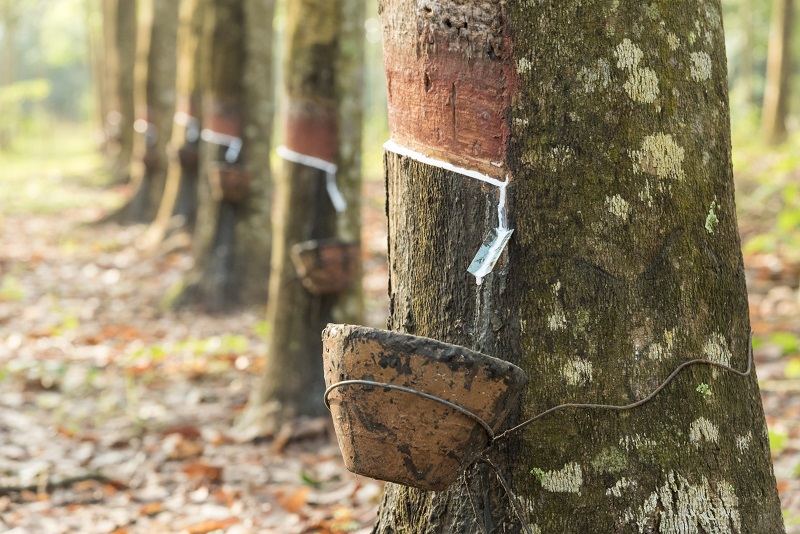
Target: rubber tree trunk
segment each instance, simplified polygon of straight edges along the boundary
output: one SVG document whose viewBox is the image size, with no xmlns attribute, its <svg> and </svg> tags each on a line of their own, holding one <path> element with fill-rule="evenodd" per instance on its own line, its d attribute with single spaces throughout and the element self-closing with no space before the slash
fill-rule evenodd
<svg viewBox="0 0 800 534">
<path fill-rule="evenodd" d="M 144 12 L 140 22 L 137 43 L 136 88 L 135 92 L 136 114 L 133 158 L 131 171 L 133 195 L 121 214 L 122 222 L 147 223 L 154 220 L 165 188 L 167 168 L 167 145 L 171 136 L 176 98 L 175 88 L 177 55 L 176 49 L 178 17 L 180 2 L 165 2 L 157 0 L 141 3 Z"/>
<path fill-rule="evenodd" d="M 338 33 L 338 52 L 335 59 L 336 97 L 336 113 L 338 128 L 337 160 L 337 182 L 347 205 L 346 210 L 337 216 L 336 230 L 338 239 L 348 242 L 361 241 L 362 224 L 361 220 L 363 132 L 363 119 L 365 103 L 365 36 L 364 27 L 366 7 L 366 0 L 340 0 L 340 25 Z M 359 262 L 355 280 L 337 299 L 333 312 L 333 320 L 338 323 L 360 324 L 364 318 L 364 301 L 361 262 Z"/>
<path fill-rule="evenodd" d="M 267 362 L 260 382 L 253 391 L 247 408 L 237 424 L 240 436 L 247 437 L 271 434 L 293 417 L 321 415 L 324 409 L 322 398 L 324 383 L 320 362 L 322 329 L 331 321 L 338 302 L 341 315 L 358 315 L 360 307 L 360 289 L 351 289 L 349 294 L 312 294 L 303 284 L 290 258 L 292 247 L 305 242 L 333 239 L 356 242 L 360 236 L 360 186 L 361 112 L 363 68 L 363 0 L 297 0 L 287 4 L 287 20 L 284 71 L 286 122 L 285 132 L 286 146 L 297 154 L 314 157 L 338 165 L 336 180 L 347 203 L 346 211 L 337 214 L 327 189 L 327 177 L 324 171 L 291 161 L 284 161 L 282 179 L 278 185 L 272 273 L 267 318 L 270 327 Z"/>
<path fill-rule="evenodd" d="M 791 56 L 794 13 L 794 0 L 774 0 L 771 21 L 769 45 L 768 50 L 766 82 L 762 115 L 762 128 L 766 141 L 771 144 L 779 144 L 786 140 L 788 134 L 786 124 L 786 120 L 788 116 L 791 88 L 792 60 Z"/>
<path fill-rule="evenodd" d="M 201 42 L 204 25 L 203 0 L 181 0 L 178 34 L 178 55 L 176 88 L 177 104 L 171 139 L 168 148 L 169 157 L 165 190 L 156 219 L 148 230 L 143 246 L 154 247 L 161 243 L 169 231 L 192 230 L 196 218 L 197 202 L 197 188 L 199 164 L 201 90 L 199 82 L 199 74 L 202 64 Z"/>
<path fill-rule="evenodd" d="M 510 181 L 507 190 L 508 225 L 515 230 L 504 256 L 480 286 L 466 270 L 486 231 L 498 227 L 499 188 L 389 151 L 385 153 L 388 198 L 391 329 L 459 344 L 519 364 L 531 378 L 518 421 L 563 403 L 628 404 L 648 396 L 681 363 L 698 357 L 746 369 L 750 324 L 734 201 L 724 40 L 719 2 L 695 0 L 678 4 L 571 0 L 448 1 L 380 0 L 393 141 L 429 156 Z M 652 401 L 628 412 L 576 409 L 554 412 L 489 451 L 521 503 L 525 522 L 532 533 L 709 533 L 784 532 L 756 375 L 745 378 L 707 366 L 693 366 L 682 372 Z M 388 484 L 374 533 L 431 533 L 524 532 L 507 496 L 486 466 L 467 470 L 470 495 L 460 483 L 439 494 Z"/>
<path fill-rule="evenodd" d="M 203 87 L 203 124 L 205 157 L 199 185 L 200 200 L 194 246 L 195 268 L 189 273 L 188 286 L 182 302 L 195 302 L 214 312 L 227 311 L 239 305 L 265 304 L 268 288 L 271 236 L 270 228 L 271 200 L 270 148 L 273 110 L 271 53 L 274 0 L 211 0 L 207 6 L 205 68 L 201 83 Z M 246 173 L 245 185 L 236 192 L 226 188 L 222 173 L 229 169 Z M 218 134 L 244 140 L 239 155 L 230 153 L 230 142 Z"/>
<path fill-rule="evenodd" d="M 135 108 L 134 98 L 135 76 L 135 66 L 137 43 L 137 0 L 115 0 L 114 7 L 115 20 L 114 27 L 115 46 L 106 51 L 113 56 L 116 68 L 114 86 L 117 92 L 115 100 L 118 106 L 117 110 L 118 114 L 113 116 L 110 126 L 116 133 L 119 147 L 118 152 L 112 163 L 112 178 L 117 183 L 124 183 L 130 181 L 134 134 Z"/>
</svg>

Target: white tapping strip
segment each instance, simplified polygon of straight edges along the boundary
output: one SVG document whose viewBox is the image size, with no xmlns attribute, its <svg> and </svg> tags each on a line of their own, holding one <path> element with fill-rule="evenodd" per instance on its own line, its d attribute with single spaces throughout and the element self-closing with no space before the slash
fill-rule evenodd
<svg viewBox="0 0 800 534">
<path fill-rule="evenodd" d="M 497 231 L 498 237 L 489 249 L 486 255 L 495 257 L 495 261 L 489 261 L 484 263 L 479 271 L 473 272 L 479 286 L 484 276 L 493 269 L 496 259 L 502 252 L 512 231 L 507 228 L 507 187 L 509 183 L 509 178 L 507 174 L 504 182 L 479 172 L 456 166 L 450 163 L 432 158 L 403 146 L 390 139 L 383 145 L 385 149 L 402 156 L 408 157 L 416 161 L 485 182 L 495 186 L 499 189 L 498 210 L 498 226 Z M 493 161 L 492 165 L 497 166 Z"/>
<path fill-rule="evenodd" d="M 186 141 L 193 143 L 200 139 L 200 123 L 199 119 L 184 112 L 179 111 L 174 114 L 174 122 L 177 124 L 186 128 Z"/>
<path fill-rule="evenodd" d="M 338 188 L 336 180 L 336 176 L 338 169 L 336 164 L 311 156 L 305 155 L 294 151 L 282 145 L 277 147 L 276 152 L 283 159 L 290 162 L 320 170 L 326 173 L 326 190 L 335 209 L 338 213 L 343 213 L 347 206 L 346 201 Z"/>
<path fill-rule="evenodd" d="M 504 187 L 508 182 L 508 178 L 504 181 L 499 180 L 482 173 L 475 171 L 455 166 L 445 161 L 437 160 L 398 144 L 391 139 L 382 146 L 387 150 L 413 159 L 417 161 L 476 179 L 488 183 L 497 187 Z"/>
<path fill-rule="evenodd" d="M 225 159 L 227 163 L 235 163 L 238 159 L 239 154 L 242 148 L 242 138 L 220 133 L 209 129 L 203 129 L 201 132 L 201 137 L 204 141 L 221 146 L 227 146 L 228 148 L 225 154 Z"/>
<path fill-rule="evenodd" d="M 499 186 L 498 213 L 498 230 L 507 230 L 507 191 L 508 179 Z"/>
</svg>

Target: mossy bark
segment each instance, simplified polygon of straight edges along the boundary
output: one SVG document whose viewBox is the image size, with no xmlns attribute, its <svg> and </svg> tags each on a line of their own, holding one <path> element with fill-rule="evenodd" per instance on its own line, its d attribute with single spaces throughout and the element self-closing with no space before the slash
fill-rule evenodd
<svg viewBox="0 0 800 534">
<path fill-rule="evenodd" d="M 252 393 L 248 407 L 238 424 L 242 437 L 273 433 L 286 421 L 298 416 L 321 415 L 325 409 L 322 400 L 324 385 L 320 356 L 322 351 L 321 331 L 333 317 L 333 309 L 341 300 L 339 294 L 313 295 L 303 285 L 289 256 L 292 246 L 307 241 L 331 239 L 358 240 L 360 232 L 360 148 L 361 140 L 360 109 L 362 52 L 359 33 L 363 39 L 363 25 L 357 21 L 363 16 L 363 0 L 297 0 L 287 4 L 287 18 L 284 77 L 287 146 L 294 151 L 338 164 L 337 182 L 348 203 L 346 214 L 337 215 L 326 188 L 326 172 L 284 160 L 282 178 L 277 185 L 277 194 L 271 284 L 267 318 L 270 327 L 267 361 L 261 380 Z M 352 305 L 343 309 L 344 314 L 358 313 L 358 300 L 346 300 Z M 308 143 L 309 136 L 315 136 L 318 142 Z"/>
<path fill-rule="evenodd" d="M 212 311 L 225 311 L 240 306 L 266 303 L 268 287 L 271 241 L 270 223 L 271 203 L 271 180 L 269 156 L 272 124 L 271 57 L 274 0 L 210 0 L 207 9 L 205 67 L 202 77 L 203 93 L 203 127 L 216 131 L 222 117 L 234 125 L 232 131 L 218 132 L 241 138 L 244 144 L 236 162 L 250 173 L 250 181 L 246 193 L 241 200 L 231 199 L 203 178 L 213 165 L 224 163 L 228 146 L 203 143 L 203 165 L 199 187 L 199 205 L 194 247 L 195 267 L 188 275 L 188 287 L 181 302 L 195 302 Z"/>
<path fill-rule="evenodd" d="M 531 381 L 517 420 L 523 420 L 561 403 L 629 404 L 650 394 L 682 361 L 704 358 L 746 369 L 750 325 L 734 200 L 724 42 L 719 1 L 697 0 L 684 4 L 620 2 L 609 0 L 510 0 L 502 4 L 502 22 L 493 31 L 508 31 L 518 83 L 505 117 L 510 131 L 507 148 L 509 225 L 515 230 L 504 258 L 479 287 L 466 269 L 486 230 L 497 226 L 497 191 L 477 181 L 390 153 L 385 154 L 388 197 L 391 329 L 455 343 L 511 361 L 525 369 Z M 631 411 L 567 410 L 542 419 L 490 452 L 524 507 L 525 520 L 533 533 L 707 533 L 784 532 L 755 371 L 747 379 L 710 367 L 695 366 L 683 372 L 651 402 Z M 430 533 L 523 532 L 509 501 L 491 473 L 476 467 L 467 471 L 475 511 L 461 483 L 439 494 L 389 484 L 375 533 Z M 397 38 L 398 20 L 424 16 L 416 0 L 382 0 L 384 40 Z M 476 12 L 490 2 L 471 0 Z"/>
</svg>

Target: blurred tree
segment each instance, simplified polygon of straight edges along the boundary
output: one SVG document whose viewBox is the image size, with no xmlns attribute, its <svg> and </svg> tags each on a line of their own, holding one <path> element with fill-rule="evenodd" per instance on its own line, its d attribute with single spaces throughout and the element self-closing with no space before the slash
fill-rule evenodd
<svg viewBox="0 0 800 534">
<path fill-rule="evenodd" d="M 298 416 L 318 415 L 323 412 L 322 394 L 324 386 L 320 362 L 322 329 L 332 318 L 341 294 L 329 287 L 319 288 L 298 274 L 292 256 L 303 250 L 320 261 L 319 267 L 323 276 L 343 274 L 339 269 L 352 264 L 353 243 L 360 239 L 361 113 L 363 88 L 364 0 L 298 0 L 288 3 L 283 72 L 286 116 L 283 173 L 277 188 L 278 195 L 270 292 L 267 319 L 269 326 L 267 361 L 260 383 L 252 392 L 247 409 L 236 425 L 242 437 L 272 434 L 286 421 Z M 360 313 L 359 292 L 356 288 L 342 312 L 352 316 Z M 325 250 L 334 252 L 335 260 L 326 266 L 321 260 Z M 333 179 L 344 198 L 344 204 L 338 202 Z"/>
<path fill-rule="evenodd" d="M 2 49 L 0 49 L 0 80 L 0 86 L 7 85 L 16 80 L 16 51 L 15 40 L 17 25 L 23 9 L 26 3 L 18 0 L 0 0 L 0 29 L 2 32 Z"/>
<path fill-rule="evenodd" d="M 116 27 L 116 0 L 103 0 L 99 5 L 100 11 L 99 21 L 94 10 L 98 8 L 98 5 L 92 2 L 85 4 L 90 15 L 90 54 L 92 61 L 92 70 L 97 102 L 95 111 L 100 128 L 103 134 L 103 143 L 105 154 L 114 160 L 118 151 L 118 132 L 111 125 L 112 110 L 117 114 L 119 106 L 117 100 L 117 61 L 113 52 L 115 41 Z"/>
<path fill-rule="evenodd" d="M 744 27 L 743 36 L 743 42 L 740 52 L 741 56 L 739 60 L 740 68 L 740 80 L 744 102 L 749 105 L 755 103 L 755 78 L 753 49 L 755 45 L 755 22 L 753 4 L 753 0 L 742 0 L 741 9 L 741 21 Z"/>
<path fill-rule="evenodd" d="M 390 328 L 465 346 L 520 364 L 531 380 L 518 420 L 526 419 L 562 403 L 630 404 L 651 394 L 682 363 L 699 357 L 745 370 L 749 344 L 748 302 L 735 211 L 724 40 L 720 1 L 638 3 L 538 0 L 533 17 L 529 0 L 489 1 L 381 0 L 392 141 L 434 157 L 502 179 L 508 176 L 507 197 L 468 176 L 432 165 L 432 159 L 405 156 L 399 148 L 385 151 L 389 222 Z M 496 444 L 489 454 L 519 498 L 525 531 L 502 487 L 482 463 L 466 471 L 467 482 L 437 493 L 388 484 L 374 533 L 456 534 L 482 532 L 576 533 L 784 532 L 780 504 L 770 461 L 769 441 L 755 372 L 743 377 L 708 366 L 695 366 L 679 374 L 653 400 L 626 412 L 583 408 L 558 411 Z M 477 285 L 466 269 L 486 232 L 498 228 L 504 206 L 514 233 L 504 260 Z"/>
<path fill-rule="evenodd" d="M 271 203 L 270 148 L 273 110 L 272 95 L 272 23 L 275 0 L 210 0 L 207 6 L 204 63 L 201 86 L 203 90 L 202 135 L 206 156 L 203 161 L 208 179 L 200 181 L 200 202 L 194 244 L 195 268 L 188 274 L 188 286 L 178 303 L 202 303 L 210 311 L 223 311 L 239 305 L 265 303 L 268 286 L 271 239 L 270 224 Z"/>
<path fill-rule="evenodd" d="M 108 151 L 113 182 L 118 183 L 129 182 L 133 148 L 135 115 L 134 94 L 134 78 L 137 42 L 137 0 L 104 0 L 104 31 L 106 75 L 105 80 L 108 104 L 108 111 L 105 116 L 106 124 L 106 136 L 109 141 Z"/>
<path fill-rule="evenodd" d="M 127 222 L 153 222 L 165 188 L 167 167 L 167 145 L 171 135 L 176 98 L 175 89 L 177 55 L 176 50 L 178 16 L 180 2 L 165 2 L 158 0 L 143 0 L 139 14 L 140 18 L 137 36 L 137 56 L 135 72 L 135 104 L 136 118 L 133 129 L 138 133 L 134 137 L 133 159 L 131 169 L 132 186 L 134 192 L 130 201 L 123 211 L 123 220 Z"/>
<path fill-rule="evenodd" d="M 786 122 L 789 112 L 789 105 L 791 89 L 792 65 L 791 53 L 792 47 L 792 35 L 794 16 L 793 0 L 774 0 L 771 25 L 767 67 L 767 75 L 762 115 L 762 129 L 768 144 L 779 144 L 786 140 L 788 134 Z"/>
<path fill-rule="evenodd" d="M 201 44 L 204 30 L 204 14 L 205 0 L 182 0 L 178 38 L 178 57 L 176 90 L 177 96 L 177 108 L 169 150 L 167 182 L 156 219 L 151 225 L 143 242 L 145 247 L 155 247 L 163 240 L 169 230 L 174 231 L 185 230 L 191 234 L 195 224 L 198 200 L 198 181 L 200 157 L 200 116 L 202 92 L 200 78 L 203 57 Z"/>
</svg>

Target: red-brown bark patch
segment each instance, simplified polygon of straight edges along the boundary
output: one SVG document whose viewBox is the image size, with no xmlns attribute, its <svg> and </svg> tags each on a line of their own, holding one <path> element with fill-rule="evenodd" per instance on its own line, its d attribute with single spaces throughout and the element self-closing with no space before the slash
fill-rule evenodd
<svg viewBox="0 0 800 534">
<path fill-rule="evenodd" d="M 337 159 L 338 133 L 337 120 L 334 112 L 326 107 L 315 103 L 299 101 L 291 103 L 287 112 L 286 125 L 285 146 L 291 150 L 299 153 L 335 163 Z"/>
<path fill-rule="evenodd" d="M 400 32 L 385 41 L 384 57 L 387 79 L 391 136 L 395 142 L 435 158 L 501 178 L 505 176 L 506 147 L 510 133 L 508 119 L 512 96 L 518 83 L 504 9 L 498 2 L 484 0 L 460 1 L 422 0 L 416 7 L 416 35 L 407 36 Z"/>
</svg>

